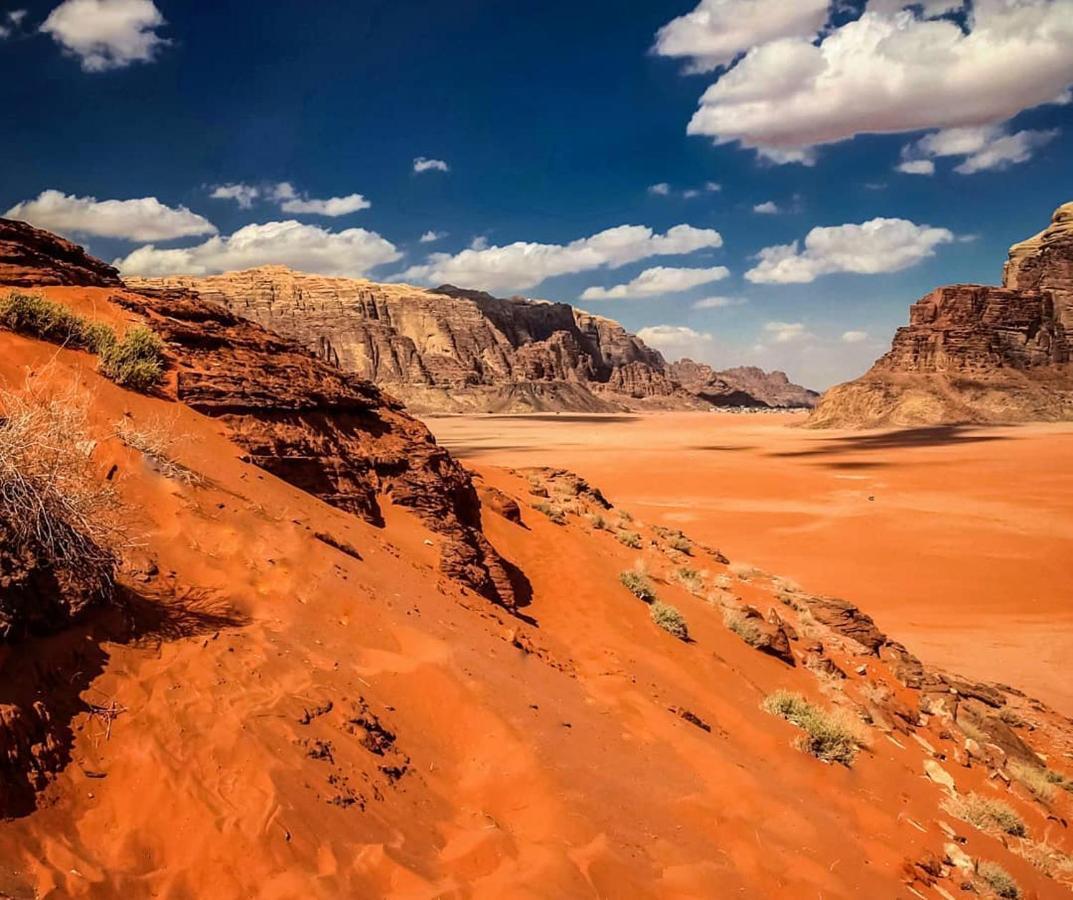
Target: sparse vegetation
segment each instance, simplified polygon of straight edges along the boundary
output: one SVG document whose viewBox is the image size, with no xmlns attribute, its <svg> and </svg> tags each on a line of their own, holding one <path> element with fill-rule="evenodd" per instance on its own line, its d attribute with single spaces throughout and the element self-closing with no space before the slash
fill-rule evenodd
<svg viewBox="0 0 1073 900">
<path fill-rule="evenodd" d="M 90 321 L 78 315 L 66 306 L 39 295 L 12 292 L 0 300 L 0 325 L 16 332 L 76 349 L 83 349 L 98 355 L 100 372 L 121 386 L 144 392 L 160 382 L 164 368 L 164 348 L 159 336 L 144 326 L 133 326 L 120 340 L 111 327 L 103 323 Z"/>
<path fill-rule="evenodd" d="M 694 594 L 698 595 L 703 593 L 705 587 L 704 580 L 704 575 L 699 571 L 689 568 L 683 567 L 676 571 L 675 576 L 679 583 L 689 591 Z"/>
<path fill-rule="evenodd" d="M 1036 766 L 1015 760 L 1010 762 L 1009 767 L 1010 774 L 1032 794 L 1038 801 L 1047 802 L 1053 800 L 1055 793 L 1055 783 L 1047 770 L 1040 766 Z"/>
<path fill-rule="evenodd" d="M 1067 886 L 1073 886 L 1073 856 L 1051 845 L 1045 841 L 1039 842 L 1024 840 L 1017 849 L 1018 854 L 1047 876 Z"/>
<path fill-rule="evenodd" d="M 975 793 L 971 793 L 967 795 L 948 798 L 941 806 L 945 811 L 985 832 L 999 832 L 1018 837 L 1026 837 L 1027 829 L 1023 821 L 1009 805 L 999 800 L 985 797 Z"/>
<path fill-rule="evenodd" d="M 590 524 L 594 530 L 607 530 L 607 522 L 603 515 L 599 513 L 594 513 L 589 516 Z"/>
<path fill-rule="evenodd" d="M 860 724 L 841 712 L 829 712 L 809 702 L 800 694 L 779 690 L 766 697 L 761 706 L 768 713 L 784 719 L 803 730 L 804 734 L 797 742 L 798 747 L 822 760 L 851 765 L 857 752 L 865 744 Z"/>
<path fill-rule="evenodd" d="M 533 509 L 542 513 L 546 516 L 554 523 L 558 525 L 564 525 L 568 522 L 566 516 L 563 510 L 548 503 L 539 502 L 532 505 Z"/>
<path fill-rule="evenodd" d="M 978 864 L 977 874 L 998 897 L 1010 900 L 1017 900 L 1021 895 L 1018 884 L 1006 870 L 996 863 L 989 861 L 983 861 Z"/>
<path fill-rule="evenodd" d="M 11 553 L 36 560 L 38 564 L 71 580 L 84 595 L 104 600 L 112 594 L 120 551 L 125 542 L 117 494 L 110 483 L 98 477 L 91 455 L 94 443 L 89 437 L 86 406 L 75 390 L 47 395 L 30 385 L 23 391 L 0 390 L 0 526 L 6 533 Z"/>
<path fill-rule="evenodd" d="M 164 361 L 164 344 L 154 332 L 143 326 L 133 326 L 122 339 L 106 344 L 100 353 L 100 369 L 103 374 L 121 386 L 144 392 L 159 383 L 163 375 Z"/>
<path fill-rule="evenodd" d="M 127 446 L 142 453 L 159 472 L 166 477 L 189 484 L 199 484 L 203 481 L 200 475 L 177 461 L 172 454 L 175 441 L 172 429 L 158 420 L 150 420 L 140 427 L 125 419 L 120 419 L 113 427 L 115 435 Z"/>
<path fill-rule="evenodd" d="M 653 603 L 656 599 L 656 594 L 651 582 L 643 572 L 632 570 L 627 570 L 620 573 L 620 582 L 637 598 L 647 603 Z"/>
<path fill-rule="evenodd" d="M 724 612 L 724 622 L 727 628 L 736 634 L 750 646 L 757 647 L 763 643 L 763 636 L 753 620 L 743 617 L 739 612 L 727 608 Z"/>
<path fill-rule="evenodd" d="M 658 626 L 680 640 L 688 640 L 688 629 L 685 619 L 675 607 L 656 601 L 651 604 L 650 614 L 652 621 Z"/>
<path fill-rule="evenodd" d="M 632 549 L 641 549 L 642 545 L 642 540 L 639 533 L 625 530 L 620 530 L 615 534 L 619 542 Z"/>
</svg>

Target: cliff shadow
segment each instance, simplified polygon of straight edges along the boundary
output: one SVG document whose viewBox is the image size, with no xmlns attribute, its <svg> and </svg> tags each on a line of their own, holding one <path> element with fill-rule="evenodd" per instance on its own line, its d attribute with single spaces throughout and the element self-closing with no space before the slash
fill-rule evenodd
<svg viewBox="0 0 1073 900">
<path fill-rule="evenodd" d="M 992 433 L 983 433 L 976 426 L 953 425 L 942 425 L 913 428 L 886 432 L 834 437 L 815 441 L 818 445 L 807 449 L 768 453 L 771 458 L 782 458 L 833 457 L 853 453 L 953 446 L 1009 440 L 1011 436 Z"/>
<path fill-rule="evenodd" d="M 0 819 L 20 818 L 36 811 L 40 792 L 71 763 L 75 741 L 75 719 L 86 714 L 89 720 L 78 728 L 95 728 L 107 740 L 114 721 L 133 712 L 122 706 L 118 698 L 106 699 L 88 697 L 97 678 L 104 672 L 111 657 L 108 645 L 136 646 L 212 634 L 246 624 L 247 620 L 210 592 L 187 589 L 142 592 L 123 585 L 110 605 L 92 610 L 58 633 L 27 638 L 12 644 L 0 646 Z M 104 777 L 104 773 L 87 773 L 87 777 Z"/>
</svg>

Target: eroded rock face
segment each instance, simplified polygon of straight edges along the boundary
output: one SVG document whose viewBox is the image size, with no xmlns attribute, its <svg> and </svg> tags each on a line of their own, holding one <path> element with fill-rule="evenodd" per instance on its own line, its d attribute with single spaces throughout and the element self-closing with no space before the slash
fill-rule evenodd
<svg viewBox="0 0 1073 900">
<path fill-rule="evenodd" d="M 434 439 L 429 430 L 373 385 L 312 356 L 304 348 L 193 294 L 181 290 L 115 294 L 112 302 L 142 314 L 149 326 L 167 342 L 175 367 L 177 399 L 197 410 L 228 422 L 234 441 L 247 450 L 251 462 L 331 504 L 382 525 L 381 497 L 390 495 L 391 502 L 413 509 L 441 539 L 441 572 L 509 608 L 518 604 L 517 576 L 481 532 L 480 504 L 468 473 Z"/>
<path fill-rule="evenodd" d="M 613 411 L 637 408 L 707 408 L 709 401 L 682 386 L 663 356 L 612 320 L 557 303 L 521 298 L 504 299 L 447 285 L 431 290 L 411 286 L 302 274 L 276 265 L 206 277 L 128 278 L 131 288 L 188 289 L 276 332 L 297 340 L 327 361 L 372 381 L 420 412 Z M 752 397 L 743 377 L 732 405 L 797 405 Z M 778 393 L 778 372 L 769 386 L 762 376 L 750 379 L 769 393 Z"/>
<path fill-rule="evenodd" d="M 785 373 L 780 371 L 767 372 L 756 367 L 740 367 L 717 371 L 708 365 L 686 358 L 671 364 L 668 373 L 686 390 L 715 406 L 726 407 L 745 406 L 792 409 L 813 407 L 819 398 L 818 393 L 791 382 Z"/>
<path fill-rule="evenodd" d="M 1073 339 L 1069 330 L 1073 322 L 1073 203 L 1058 208 L 1051 226 L 1040 234 L 1011 248 L 1005 268 L 1004 287 L 964 284 L 939 287 L 911 306 L 909 326 L 898 329 L 889 352 L 862 378 L 830 389 L 824 396 L 809 422 L 815 426 L 923 425 L 956 422 L 989 422 L 1073 419 Z"/>
<path fill-rule="evenodd" d="M 31 226 L 24 222 L 0 218 L 0 283 L 7 286 L 30 287 L 64 285 L 109 287 L 121 285 L 116 269 L 88 255 L 82 248 L 51 233 Z"/>
</svg>

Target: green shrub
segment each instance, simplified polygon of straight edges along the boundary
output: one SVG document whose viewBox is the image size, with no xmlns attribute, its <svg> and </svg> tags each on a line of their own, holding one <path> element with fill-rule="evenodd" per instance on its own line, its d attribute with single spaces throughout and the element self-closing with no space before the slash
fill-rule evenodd
<svg viewBox="0 0 1073 900">
<path fill-rule="evenodd" d="M 641 549 L 642 545 L 641 536 L 637 533 L 624 530 L 621 530 L 616 533 L 616 538 L 624 545 L 633 549 Z"/>
<path fill-rule="evenodd" d="M 164 365 L 164 344 L 154 332 L 143 326 L 134 326 L 124 336 L 122 340 L 106 343 L 100 354 L 100 372 L 120 385 L 141 391 L 147 390 L 161 381 Z"/>
<path fill-rule="evenodd" d="M 85 349 L 95 354 L 100 355 L 109 347 L 116 343 L 117 337 L 113 328 L 105 323 L 97 322 L 90 322 L 85 324 L 82 330 L 82 341 Z"/>
<path fill-rule="evenodd" d="M 983 861 L 978 864 L 977 872 L 979 876 L 995 893 L 998 897 L 1016 900 L 1021 896 L 1019 886 L 1010 874 L 1003 868 L 996 863 L 989 861 Z"/>
<path fill-rule="evenodd" d="M 619 581 L 637 598 L 647 603 L 653 603 L 656 599 L 656 594 L 650 581 L 643 573 L 631 570 L 620 572 Z"/>
<path fill-rule="evenodd" d="M 804 734 L 797 742 L 798 747 L 822 760 L 851 765 L 857 752 L 864 743 L 860 725 L 843 714 L 828 712 L 810 703 L 800 694 L 779 690 L 768 696 L 762 703 L 762 709 L 770 714 L 784 719 L 803 730 Z"/>
<path fill-rule="evenodd" d="M 567 521 L 565 514 L 561 509 L 550 504 L 542 502 L 539 502 L 532 505 L 533 509 L 542 513 L 546 516 L 554 523 L 558 525 L 565 525 Z"/>
<path fill-rule="evenodd" d="M 685 620 L 681 614 L 675 607 L 656 601 L 651 604 L 650 614 L 652 621 L 658 626 L 680 640 L 688 640 L 688 630 Z"/>
<path fill-rule="evenodd" d="M 958 796 L 950 798 L 943 803 L 942 808 L 950 814 L 965 821 L 984 832 L 1000 832 L 1017 837 L 1024 837 L 1028 834 L 1025 823 L 1009 805 L 999 800 L 985 797 L 975 793 L 971 793 L 965 796 Z"/>
<path fill-rule="evenodd" d="M 115 333 L 110 327 L 102 323 L 91 323 L 75 313 L 68 307 L 39 295 L 23 293 L 13 291 L 0 300 L 0 325 L 12 331 L 63 345 L 95 352 L 109 340 L 115 341 Z"/>
</svg>

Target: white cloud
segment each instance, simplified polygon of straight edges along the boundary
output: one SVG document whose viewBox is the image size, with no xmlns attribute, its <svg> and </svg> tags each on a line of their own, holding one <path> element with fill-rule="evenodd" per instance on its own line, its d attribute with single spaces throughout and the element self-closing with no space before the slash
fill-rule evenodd
<svg viewBox="0 0 1073 900">
<path fill-rule="evenodd" d="M 692 309 L 696 310 L 726 308 L 734 306 L 744 305 L 747 301 L 743 298 L 739 298 L 722 296 L 713 296 L 700 299 L 696 301 L 692 304 Z"/>
<path fill-rule="evenodd" d="M 334 197 L 326 199 L 296 198 L 283 201 L 280 205 L 282 211 L 294 214 L 312 214 L 330 217 L 338 217 L 369 208 L 371 204 L 365 197 L 359 194 L 351 194 L 343 197 Z"/>
<path fill-rule="evenodd" d="M 152 0 L 66 0 L 52 11 L 40 28 L 47 33 L 68 52 L 78 57 L 83 71 L 98 72 L 125 67 L 134 63 L 151 61 L 159 47 L 169 43 L 155 33 L 166 22 Z"/>
<path fill-rule="evenodd" d="M 239 183 L 217 186 L 209 196 L 218 199 L 234 199 L 242 209 L 250 209 L 254 201 L 263 197 L 278 205 L 283 212 L 300 215 L 305 214 L 338 217 L 370 208 L 371 204 L 363 195 L 355 193 L 346 196 L 323 199 L 310 198 L 306 194 L 298 192 L 290 182 L 280 182 L 263 188 Z"/>
<path fill-rule="evenodd" d="M 896 170 L 905 174 L 928 176 L 934 175 L 935 170 L 935 166 L 933 161 L 925 159 L 907 159 L 897 165 Z"/>
<path fill-rule="evenodd" d="M 23 9 L 17 9 L 6 12 L 3 17 L 4 21 L 0 25 L 0 39 L 8 37 L 12 34 L 13 30 L 19 26 L 27 14 L 27 10 Z"/>
<path fill-rule="evenodd" d="M 946 129 L 926 135 L 916 142 L 902 149 L 907 161 L 897 168 L 901 171 L 910 171 L 909 166 L 930 166 L 934 172 L 933 158 L 959 156 L 965 159 L 953 170 L 960 174 L 970 174 L 987 170 L 1000 170 L 1028 160 L 1036 149 L 1044 145 L 1057 136 L 1059 130 L 1026 130 L 1010 133 L 1000 125 Z"/>
<path fill-rule="evenodd" d="M 697 357 L 703 355 L 703 350 L 714 341 L 710 332 L 699 332 L 689 327 L 661 324 L 642 328 L 637 332 L 637 336 L 646 344 L 674 358 L 686 355 Z"/>
<path fill-rule="evenodd" d="M 777 162 L 809 162 L 817 145 L 845 140 L 864 133 L 894 133 L 1000 124 L 1024 110 L 1048 103 L 1068 102 L 1073 73 L 1073 11 L 1070 0 L 975 0 L 962 25 L 954 20 L 928 18 L 955 4 L 928 2 L 926 11 L 894 11 L 901 3 L 875 3 L 861 17 L 830 30 L 814 45 L 811 33 L 771 40 L 754 34 L 732 41 L 750 51 L 707 89 L 687 129 L 690 134 L 710 136 L 717 143 L 738 142 Z M 779 2 L 776 7 L 796 8 Z"/>
<path fill-rule="evenodd" d="M 413 161 L 413 170 L 416 174 L 428 171 L 436 171 L 449 172 L 449 166 L 445 161 L 437 159 L 431 159 L 423 157 L 416 157 Z"/>
<path fill-rule="evenodd" d="M 57 190 L 44 190 L 36 199 L 20 202 L 6 212 L 5 217 L 23 220 L 41 228 L 67 235 L 84 235 L 142 241 L 158 241 L 216 233 L 217 229 L 206 219 L 183 206 L 175 208 L 166 206 L 154 197 L 136 199 L 99 201 L 95 198 L 67 195 Z"/>
<path fill-rule="evenodd" d="M 860 343 L 866 341 L 869 336 L 867 332 L 862 330 L 847 330 L 841 336 L 841 341 L 844 343 L 851 344 Z"/>
<path fill-rule="evenodd" d="M 668 196 L 670 193 L 670 185 L 664 181 L 663 183 L 659 183 L 649 186 L 648 191 L 651 194 L 659 196 Z"/>
<path fill-rule="evenodd" d="M 419 240 L 422 243 L 430 243 L 438 241 L 446 237 L 448 233 L 444 232 L 438 232 L 434 230 L 429 230 L 422 234 Z"/>
<path fill-rule="evenodd" d="M 149 244 L 114 262 L 123 274 L 158 275 L 181 274 L 202 275 L 274 264 L 285 265 L 298 270 L 328 275 L 360 277 L 376 266 L 398 260 L 402 256 L 393 245 L 376 233 L 356 228 L 335 232 L 292 220 L 246 225 L 228 237 L 213 237 L 201 244 L 189 248 L 161 249 Z"/>
<path fill-rule="evenodd" d="M 804 340 L 813 336 L 806 329 L 803 323 L 798 322 L 792 323 L 777 321 L 771 321 L 764 324 L 764 331 L 776 344 L 785 344 Z"/>
<path fill-rule="evenodd" d="M 839 272 L 870 274 L 899 271 L 934 255 L 936 246 L 954 241 L 954 234 L 946 229 L 917 224 L 903 219 L 876 218 L 865 223 L 813 228 L 804 239 L 804 250 L 799 249 L 799 242 L 763 248 L 757 256 L 759 264 L 745 274 L 746 279 L 754 283 L 807 283 L 824 274 Z"/>
<path fill-rule="evenodd" d="M 247 209 L 251 208 L 254 201 L 260 197 L 260 191 L 257 187 L 238 183 L 215 186 L 209 196 L 214 199 L 227 199 L 234 200 L 240 208 Z"/>
<path fill-rule="evenodd" d="M 711 181 L 707 181 L 702 186 L 684 189 L 680 191 L 676 191 L 669 183 L 665 182 L 654 184 L 648 187 L 648 192 L 655 196 L 665 196 L 679 195 L 685 199 L 693 199 L 705 193 L 710 193 L 717 192 L 722 190 L 722 186 L 718 183 Z"/>
<path fill-rule="evenodd" d="M 781 211 L 774 201 L 766 201 L 761 203 L 754 205 L 753 210 L 755 213 L 762 214 L 777 214 Z"/>
<path fill-rule="evenodd" d="M 582 300 L 615 299 L 657 296 L 661 294 L 679 292 L 691 289 L 700 285 L 723 279 L 729 275 L 729 270 L 723 266 L 708 268 L 687 268 L 657 267 L 646 269 L 628 283 L 620 284 L 609 289 L 595 286 L 587 288 L 581 295 Z"/>
<path fill-rule="evenodd" d="M 693 11 L 677 18 L 661 28 L 657 34 L 654 51 L 661 56 L 689 58 L 688 72 L 707 72 L 729 63 L 741 52 L 760 43 L 786 37 L 799 37 L 810 39 L 822 28 L 828 17 L 828 0 L 702 0 Z"/>
<path fill-rule="evenodd" d="M 491 291 L 523 290 L 534 287 L 549 277 L 620 266 L 654 256 L 686 255 L 698 250 L 723 246 L 721 234 L 711 229 L 699 229 L 685 224 L 672 227 L 664 234 L 656 234 L 649 227 L 628 225 L 618 226 L 564 245 L 518 242 L 503 246 L 475 245 L 454 255 L 444 253 L 432 254 L 424 264 L 413 266 L 401 274 L 402 279 L 430 283 L 448 283 Z"/>
</svg>

